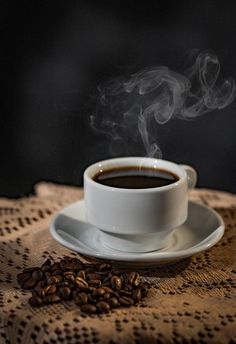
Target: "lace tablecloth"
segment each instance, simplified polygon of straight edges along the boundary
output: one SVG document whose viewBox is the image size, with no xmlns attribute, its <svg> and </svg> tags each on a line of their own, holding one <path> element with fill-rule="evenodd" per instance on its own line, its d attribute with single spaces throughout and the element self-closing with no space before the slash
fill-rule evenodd
<svg viewBox="0 0 236 344">
<path fill-rule="evenodd" d="M 15 276 L 24 268 L 39 265 L 48 257 L 55 259 L 64 255 L 77 256 L 77 254 L 66 249 L 53 240 L 49 233 L 49 224 L 55 212 L 67 205 L 83 197 L 82 189 L 45 183 L 41 183 L 35 186 L 35 196 L 14 200 L 0 199 L 0 343 L 45 344 L 69 343 L 86 344 L 107 343 L 111 344 L 122 343 L 236 343 L 236 196 L 232 194 L 203 189 L 193 190 L 190 195 L 191 199 L 211 206 L 223 217 L 226 227 L 226 233 L 219 243 L 209 250 L 190 258 L 168 266 L 159 266 L 141 272 L 145 279 L 151 281 L 153 285 L 142 306 L 113 310 L 110 314 L 100 315 L 84 315 L 73 302 L 66 302 L 34 309 L 28 303 L 29 293 L 19 289 Z"/>
</svg>

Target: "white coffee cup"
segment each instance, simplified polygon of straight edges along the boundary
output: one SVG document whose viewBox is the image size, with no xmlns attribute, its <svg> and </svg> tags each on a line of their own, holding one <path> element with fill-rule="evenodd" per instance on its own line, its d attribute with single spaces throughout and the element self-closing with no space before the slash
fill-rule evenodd
<svg viewBox="0 0 236 344">
<path fill-rule="evenodd" d="M 167 243 L 169 237 L 174 229 L 184 223 L 187 218 L 188 212 L 188 189 L 195 186 L 197 179 L 197 173 L 192 167 L 185 165 L 179 165 L 172 162 L 154 158 L 132 157 L 110 159 L 98 162 L 88 167 L 84 173 L 84 186 L 85 208 L 87 221 L 102 231 L 104 244 L 114 249 L 129 252 L 146 252 L 156 250 L 164 247 Z M 178 180 L 168 185 L 158 187 L 142 189 L 132 189 L 113 187 L 101 184 L 93 179 L 97 174 L 113 168 L 126 167 L 133 166 L 165 170 L 176 175 Z"/>
</svg>

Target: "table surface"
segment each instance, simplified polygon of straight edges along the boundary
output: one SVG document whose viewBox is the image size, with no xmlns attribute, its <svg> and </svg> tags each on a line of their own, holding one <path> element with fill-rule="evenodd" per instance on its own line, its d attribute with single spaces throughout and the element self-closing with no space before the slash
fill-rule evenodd
<svg viewBox="0 0 236 344">
<path fill-rule="evenodd" d="M 86 315 L 80 312 L 79 308 L 71 301 L 34 309 L 28 304 L 29 292 L 21 291 L 17 284 L 16 276 L 23 268 L 40 265 L 48 257 L 56 259 L 65 255 L 77 256 L 77 254 L 59 245 L 49 234 L 49 225 L 53 215 L 65 206 L 83 197 L 83 189 L 42 182 L 36 185 L 34 196 L 16 200 L 0 199 L 0 343 L 34 343 L 38 344 L 59 343 L 84 343 L 88 344 L 105 343 L 113 344 L 122 343 L 236 343 L 236 196 L 228 193 L 204 189 L 191 190 L 190 199 L 207 205 L 214 208 L 223 218 L 226 226 L 226 230 L 222 240 L 209 250 L 171 265 L 157 267 L 140 271 L 143 279 L 152 282 L 152 287 L 143 305 L 124 309 L 117 309 L 106 315 Z"/>
</svg>

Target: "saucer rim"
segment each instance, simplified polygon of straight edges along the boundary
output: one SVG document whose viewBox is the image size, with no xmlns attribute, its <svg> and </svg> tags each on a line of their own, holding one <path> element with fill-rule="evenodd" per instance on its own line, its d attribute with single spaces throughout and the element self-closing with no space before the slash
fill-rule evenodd
<svg viewBox="0 0 236 344">
<path fill-rule="evenodd" d="M 218 227 L 211 233 L 198 243 L 191 247 L 184 250 L 172 251 L 156 251 L 140 253 L 126 252 L 115 250 L 109 253 L 102 253 L 102 251 L 97 252 L 92 249 L 88 247 L 89 251 L 80 246 L 79 247 L 66 241 L 58 234 L 56 224 L 57 219 L 60 214 L 65 214 L 70 208 L 81 206 L 84 202 L 84 198 L 78 201 L 73 203 L 57 212 L 53 218 L 50 225 L 50 233 L 55 240 L 65 247 L 83 255 L 95 258 L 107 260 L 121 261 L 140 263 L 155 263 L 163 261 L 170 261 L 183 259 L 193 255 L 209 249 L 217 243 L 223 237 L 225 230 L 225 225 L 223 220 L 221 216 L 213 209 L 203 204 L 193 201 L 189 200 L 189 204 L 194 204 L 201 208 L 207 209 L 210 212 L 217 218 L 218 222 Z M 150 252 L 153 255 L 149 256 Z"/>
</svg>

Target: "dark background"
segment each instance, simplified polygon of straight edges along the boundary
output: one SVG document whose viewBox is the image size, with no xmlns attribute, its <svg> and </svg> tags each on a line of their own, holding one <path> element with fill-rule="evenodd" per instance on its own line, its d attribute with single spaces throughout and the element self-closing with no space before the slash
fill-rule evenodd
<svg viewBox="0 0 236 344">
<path fill-rule="evenodd" d="M 105 2 L 77 1 L 1 1 L 0 15 L 1 35 L 0 60 L 1 64 L 0 138 L 1 161 L 0 168 L 0 195 L 16 197 L 31 193 L 33 184 L 40 179 L 81 186 L 83 169 L 96 160 L 110 157 L 109 147 L 110 141 L 106 136 L 97 134 L 90 129 L 88 118 L 95 110 L 96 88 L 99 83 L 109 78 L 133 73 L 149 65 L 167 65 L 175 70 L 183 69 L 185 58 L 195 49 L 212 49 L 219 57 L 222 67 L 222 77 L 236 77 L 235 55 L 236 19 L 236 1 L 163 1 L 127 2 L 109 1 Z M 163 153 L 163 158 L 193 165 L 198 170 L 199 178 L 198 186 L 221 189 L 236 192 L 236 118 L 235 114 L 236 106 L 235 101 L 228 108 L 205 115 L 192 122 L 174 119 L 158 129 L 158 140 Z M 142 148 L 138 146 L 133 151 L 138 155 L 143 153 Z"/>
</svg>

